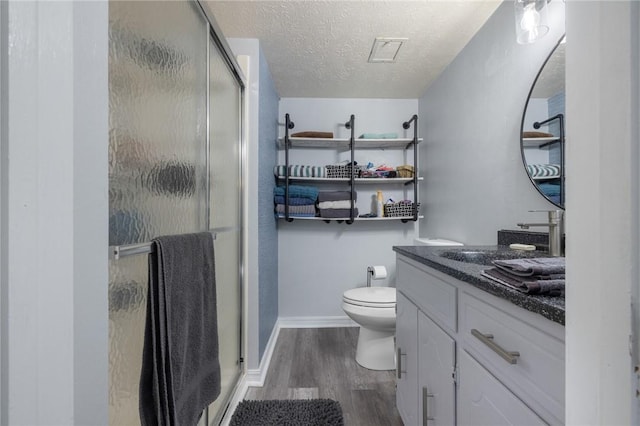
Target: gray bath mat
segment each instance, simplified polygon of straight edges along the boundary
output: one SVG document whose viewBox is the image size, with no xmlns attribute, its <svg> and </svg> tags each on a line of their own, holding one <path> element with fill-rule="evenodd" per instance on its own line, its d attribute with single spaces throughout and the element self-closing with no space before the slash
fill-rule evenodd
<svg viewBox="0 0 640 426">
<path fill-rule="evenodd" d="M 231 419 L 230 426 L 343 426 L 344 422 L 340 405 L 337 401 L 326 399 L 309 399 L 305 400 L 245 400 L 240 402 Z"/>
</svg>

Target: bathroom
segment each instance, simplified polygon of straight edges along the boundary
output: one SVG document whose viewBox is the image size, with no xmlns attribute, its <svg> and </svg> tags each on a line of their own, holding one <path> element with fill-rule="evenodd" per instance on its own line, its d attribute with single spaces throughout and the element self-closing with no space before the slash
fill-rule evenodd
<svg viewBox="0 0 640 426">
<path fill-rule="evenodd" d="M 2 424 L 108 424 L 107 212 L 108 208 L 108 6 L 103 3 L 56 4 L 8 2 L 0 4 L 0 82 L 2 89 L 0 204 L 2 247 L 0 268 L 2 389 Z M 567 291 L 566 344 L 566 424 L 637 424 L 636 376 L 632 367 L 637 364 L 638 203 L 638 97 L 639 11 L 636 2 L 565 2 L 567 42 L 567 136 L 581 144 L 567 143 L 567 190 L 566 211 L 567 265 L 570 284 Z M 528 211 L 553 207 L 537 193 L 524 173 L 517 141 L 523 106 L 535 74 L 556 41 L 542 39 L 527 51 L 515 50 L 513 15 L 493 18 L 481 36 L 467 46 L 464 66 L 448 69 L 431 93 L 417 95 L 402 122 L 417 112 L 421 123 L 421 215 L 417 230 L 411 222 L 387 227 L 361 226 L 360 231 L 370 234 L 366 246 L 411 244 L 415 235 L 448 238 L 470 244 L 495 244 L 497 229 L 515 229 L 518 222 L 544 219 Z M 342 290 L 365 282 L 367 265 L 385 265 L 393 278 L 395 261 L 390 246 L 383 251 L 375 247 L 349 271 L 342 271 L 347 282 L 324 280 L 311 290 L 330 289 L 328 281 Z M 249 308 L 247 368 L 257 372 L 273 327 L 251 314 L 259 310 L 257 297 Z M 277 225 L 284 238 L 305 240 L 297 228 L 308 227 L 320 238 L 352 238 L 357 224 L 294 223 Z M 281 299 L 268 320 L 274 325 L 277 317 L 313 321 L 341 314 L 338 293 L 333 309 L 303 311 Z M 278 278 L 292 288 L 294 279 L 286 276 L 284 244 L 278 241 Z M 539 65 L 525 76 L 518 67 L 521 59 Z M 291 114 L 297 130 L 304 130 L 304 119 Z M 488 177 L 478 191 L 471 188 L 478 176 Z M 248 262 L 256 262 L 258 247 L 249 247 Z M 18 31 L 38 37 L 9 38 Z M 257 218 L 249 227 L 248 233 L 258 233 Z M 279 298 L 285 298 L 289 287 L 277 289 Z M 365 123 L 366 112 L 359 112 L 356 123 Z M 258 291 L 256 277 L 246 291 Z M 459 111 L 454 117 L 442 115 L 445 110 Z M 284 110 L 270 112 L 281 121 Z M 355 240 L 349 253 L 363 247 Z M 448 141 L 439 146 L 431 138 Z M 493 70 L 500 78 L 489 79 Z"/>
</svg>

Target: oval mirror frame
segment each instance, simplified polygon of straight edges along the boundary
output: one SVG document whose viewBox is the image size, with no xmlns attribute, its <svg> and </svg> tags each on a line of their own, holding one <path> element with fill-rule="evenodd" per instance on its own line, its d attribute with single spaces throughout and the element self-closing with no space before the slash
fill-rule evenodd
<svg viewBox="0 0 640 426">
<path fill-rule="evenodd" d="M 522 161 L 531 183 L 542 196 L 557 207 L 564 209 L 565 194 L 564 175 L 564 149 L 565 145 L 564 106 L 564 49 L 562 48 L 565 36 L 563 35 L 545 60 L 532 85 L 524 106 L 521 124 L 520 140 Z M 549 70 L 548 66 L 562 69 L 562 91 L 557 93 L 562 95 L 562 108 L 551 113 L 547 112 L 544 116 L 539 116 L 528 119 L 527 113 L 534 110 L 533 106 L 529 107 L 537 85 L 545 80 L 545 69 Z M 549 159 L 545 162 L 528 161 L 526 157 L 531 157 L 541 150 L 545 150 L 548 158 L 552 150 L 556 161 L 552 164 Z M 554 126 L 554 130 L 546 132 L 537 129 L 548 124 Z M 556 62 L 554 55 L 560 57 Z"/>
</svg>

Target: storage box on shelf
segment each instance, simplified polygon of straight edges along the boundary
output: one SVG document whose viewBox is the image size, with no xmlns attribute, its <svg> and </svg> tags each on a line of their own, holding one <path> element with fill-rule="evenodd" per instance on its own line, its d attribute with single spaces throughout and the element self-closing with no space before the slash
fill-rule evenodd
<svg viewBox="0 0 640 426">
<path fill-rule="evenodd" d="M 354 208 L 348 218 L 340 218 L 330 219 L 322 217 L 295 217 L 279 214 L 278 217 L 290 221 L 294 219 L 321 220 L 328 222 L 332 220 L 350 223 L 363 220 L 399 220 L 403 222 L 418 220 L 418 211 L 413 209 L 413 205 L 420 206 L 417 202 L 418 194 L 418 181 L 422 179 L 413 171 L 417 169 L 417 145 L 422 140 L 417 137 L 417 115 L 413 117 L 402 125 L 408 130 L 413 122 L 414 128 L 414 138 L 384 139 L 355 139 L 354 134 L 354 118 L 353 114 L 346 126 L 351 132 L 351 137 L 347 139 L 327 138 L 289 137 L 289 132 L 294 126 L 286 113 L 285 137 L 278 139 L 278 148 L 285 150 L 285 165 L 277 166 L 276 179 L 279 184 L 288 187 L 291 183 L 320 185 L 331 184 L 343 185 L 347 184 L 352 192 L 352 201 L 355 201 L 355 187 L 359 185 L 384 185 L 389 188 L 389 192 L 399 192 L 403 185 L 413 184 L 411 196 L 405 192 L 404 197 L 414 197 L 407 205 L 390 207 L 388 213 L 385 207 L 385 217 L 357 217 Z M 339 152 L 348 152 L 350 156 L 349 164 L 335 165 L 317 165 L 304 167 L 324 167 L 324 176 L 315 173 L 311 176 L 292 175 L 292 168 L 289 158 L 290 150 L 305 148 L 333 150 Z M 389 149 L 402 150 L 412 149 L 413 165 L 405 164 L 398 166 L 396 170 L 383 172 L 373 172 L 360 165 L 356 165 L 354 159 L 354 153 L 372 149 L 377 150 L 385 150 Z M 361 213 L 365 213 L 368 208 L 361 208 Z M 361 197 L 362 202 L 366 202 L 366 197 Z"/>
</svg>

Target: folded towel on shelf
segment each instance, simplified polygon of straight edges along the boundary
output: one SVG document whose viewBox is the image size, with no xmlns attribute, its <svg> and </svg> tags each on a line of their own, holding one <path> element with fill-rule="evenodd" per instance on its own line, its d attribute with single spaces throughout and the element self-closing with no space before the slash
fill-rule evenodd
<svg viewBox="0 0 640 426">
<path fill-rule="evenodd" d="M 560 190 L 560 184 L 545 182 L 541 183 L 538 183 L 538 186 L 543 193 L 548 196 L 559 196 L 561 191 Z"/>
<path fill-rule="evenodd" d="M 483 276 L 501 284 L 515 289 L 523 293 L 553 296 L 564 297 L 565 293 L 565 279 L 542 279 L 538 276 L 524 277 L 514 275 L 501 270 L 497 268 L 489 268 L 481 272 Z"/>
<path fill-rule="evenodd" d="M 293 185 L 289 185 L 289 197 L 309 198 L 315 201 L 318 197 L 318 188 L 311 186 Z M 276 186 L 274 189 L 274 196 L 285 196 L 285 186 Z"/>
<path fill-rule="evenodd" d="M 326 168 L 323 166 L 294 165 L 289 165 L 289 177 L 322 178 L 326 177 Z M 286 177 L 286 165 L 278 165 L 274 167 L 274 175 L 278 177 Z"/>
<path fill-rule="evenodd" d="M 352 205 L 356 205 L 354 204 L 356 203 L 349 200 L 343 200 L 339 201 L 327 201 L 319 202 L 318 204 L 318 208 L 321 209 L 350 209 Z"/>
<path fill-rule="evenodd" d="M 530 277 L 536 275 L 563 274 L 565 273 L 565 257 L 546 257 L 544 258 L 530 258 L 503 260 L 495 260 L 491 263 L 497 267 L 513 275 L 524 277 Z"/>
<path fill-rule="evenodd" d="M 294 133 L 290 135 L 291 137 L 312 138 L 333 138 L 333 132 L 311 131 L 304 131 L 300 132 Z"/>
<path fill-rule="evenodd" d="M 289 197 L 289 205 L 294 206 L 311 205 L 315 205 L 316 201 L 314 199 L 305 197 Z M 274 196 L 274 202 L 277 204 L 285 204 L 285 196 Z"/>
<path fill-rule="evenodd" d="M 552 178 L 559 177 L 561 170 L 561 166 L 557 164 L 528 164 L 527 167 L 527 171 L 529 175 L 533 178 L 541 178 L 543 177 L 548 178 Z"/>
<path fill-rule="evenodd" d="M 359 139 L 397 139 L 399 134 L 395 133 L 365 133 L 361 135 L 360 134 Z"/>
<path fill-rule="evenodd" d="M 319 191 L 318 196 L 318 202 L 333 201 L 342 201 L 351 199 L 351 191 Z M 354 192 L 354 201 L 358 200 L 357 199 L 357 192 Z"/>
<path fill-rule="evenodd" d="M 316 216 L 316 210 L 314 205 L 289 205 L 289 217 L 312 217 Z M 276 213 L 280 215 L 285 215 L 285 204 L 276 204 Z"/>
<path fill-rule="evenodd" d="M 206 407 L 220 395 L 221 379 L 218 344 L 214 249 L 211 232 L 201 233 L 159 237 L 152 241 L 153 250 L 149 257 L 149 277 L 147 311 L 139 391 L 139 407 L 140 421 L 143 426 L 195 425 Z"/>
<path fill-rule="evenodd" d="M 320 209 L 320 216 L 324 218 L 350 218 L 351 213 L 351 209 Z M 357 208 L 354 208 L 354 218 L 358 216 L 359 213 Z"/>
</svg>

